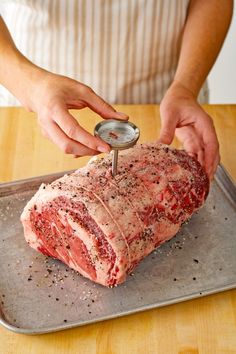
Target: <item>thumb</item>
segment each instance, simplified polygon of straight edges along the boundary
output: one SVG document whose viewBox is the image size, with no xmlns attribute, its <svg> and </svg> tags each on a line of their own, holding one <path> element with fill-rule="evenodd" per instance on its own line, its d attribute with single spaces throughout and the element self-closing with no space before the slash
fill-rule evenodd
<svg viewBox="0 0 236 354">
<path fill-rule="evenodd" d="M 106 119 L 128 120 L 130 118 L 126 114 L 121 112 L 117 112 L 113 107 L 106 102 L 100 97 L 99 97 L 92 89 L 86 97 L 86 100 L 87 106 L 97 113 L 102 117 Z"/>
<path fill-rule="evenodd" d="M 162 120 L 160 134 L 159 138 L 159 142 L 167 145 L 171 144 L 174 138 L 176 126 L 176 124 L 175 120 L 169 118 L 165 118 Z"/>
</svg>

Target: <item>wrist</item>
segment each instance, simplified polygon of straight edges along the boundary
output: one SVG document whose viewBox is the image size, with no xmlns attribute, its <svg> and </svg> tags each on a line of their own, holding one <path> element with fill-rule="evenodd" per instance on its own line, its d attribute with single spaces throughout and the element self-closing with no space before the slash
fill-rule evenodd
<svg viewBox="0 0 236 354">
<path fill-rule="evenodd" d="M 176 79 L 174 79 L 172 83 L 168 89 L 166 93 L 168 95 L 170 94 L 175 96 L 177 97 L 181 97 L 186 99 L 190 99 L 197 100 L 198 94 L 198 92 L 189 87 L 180 81 Z"/>
<path fill-rule="evenodd" d="M 176 110 L 178 107 L 178 111 L 182 107 L 188 105 L 197 104 L 197 96 L 180 82 L 176 80 L 174 80 L 166 92 L 160 104 L 160 108 L 161 114 L 166 114 L 166 113 L 175 115 L 176 114 Z"/>
<path fill-rule="evenodd" d="M 37 112 L 37 99 L 39 92 L 39 87 L 41 86 L 42 82 L 46 81 L 49 73 L 45 70 L 35 65 L 26 59 L 26 61 L 22 62 L 19 68 L 19 75 L 20 79 L 24 81 L 20 86 L 19 84 L 16 94 L 16 96 L 20 101 L 24 107 L 31 111 Z M 22 93 L 22 89 L 24 90 Z"/>
</svg>

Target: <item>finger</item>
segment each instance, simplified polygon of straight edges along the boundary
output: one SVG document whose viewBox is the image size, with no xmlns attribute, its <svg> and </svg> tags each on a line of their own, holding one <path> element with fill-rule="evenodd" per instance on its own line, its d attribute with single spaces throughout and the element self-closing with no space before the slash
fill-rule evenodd
<svg viewBox="0 0 236 354">
<path fill-rule="evenodd" d="M 220 160 L 218 151 L 217 146 L 208 144 L 208 145 L 205 152 L 205 168 L 207 172 L 211 172 L 209 171 L 214 170 L 215 166 L 217 166 L 219 160 L 219 158 Z"/>
<path fill-rule="evenodd" d="M 68 154 L 72 154 L 78 156 L 93 156 L 97 154 L 97 151 L 95 151 L 85 146 L 78 142 L 71 139 L 60 129 L 55 122 L 52 122 L 50 120 L 45 128 L 49 137 L 51 141 L 57 145 L 64 153 Z"/>
<path fill-rule="evenodd" d="M 201 157 L 203 148 L 203 144 L 202 140 L 196 132 L 193 126 L 188 125 L 188 126 L 181 127 L 176 129 L 176 134 L 177 138 L 181 141 L 183 145 L 185 150 L 191 155 L 196 158 Z"/>
<path fill-rule="evenodd" d="M 201 165 L 203 167 L 204 167 L 204 163 L 205 157 L 204 159 L 205 153 L 205 152 L 203 148 L 199 148 L 198 152 L 197 153 L 197 159 Z"/>
<path fill-rule="evenodd" d="M 220 158 L 218 155 L 217 157 L 212 164 L 213 165 L 208 166 L 208 168 L 206 170 L 208 176 L 211 181 L 214 177 L 214 175 L 217 169 L 218 163 L 219 165 Z"/>
<path fill-rule="evenodd" d="M 75 141 L 79 142 L 83 145 L 88 147 L 93 150 L 96 150 L 100 152 L 109 152 L 110 148 L 108 144 L 106 143 L 101 139 L 97 137 L 95 137 L 80 126 L 77 121 L 67 110 L 63 108 L 59 108 L 54 114 L 53 119 L 69 138 Z"/>
<path fill-rule="evenodd" d="M 212 178 L 213 178 L 215 173 L 216 173 L 218 166 L 220 163 L 221 158 L 220 157 L 220 153 L 217 157 L 217 159 L 215 161 L 213 168 L 212 174 Z"/>
<path fill-rule="evenodd" d="M 205 140 L 205 160 L 204 162 L 207 173 L 213 175 L 211 174 L 215 172 L 216 167 L 220 160 L 219 149 L 219 145 L 216 136 L 212 135 L 214 136 L 209 136 L 207 140 Z"/>
<path fill-rule="evenodd" d="M 204 150 L 201 149 L 200 151 L 199 149 L 197 153 L 191 152 L 190 153 L 189 149 L 185 149 L 188 153 L 188 155 L 192 157 L 197 160 L 198 160 L 198 161 L 201 165 L 202 166 L 204 167 Z"/>
<path fill-rule="evenodd" d="M 73 155 L 73 158 L 79 158 L 83 156 L 80 155 Z M 98 155 L 100 153 L 96 151 L 95 151 L 93 155 L 94 156 Z"/>
<path fill-rule="evenodd" d="M 204 113 L 203 119 L 198 119 L 197 124 L 197 128 L 201 133 L 203 143 L 204 151 L 205 149 L 204 163 L 205 169 L 208 175 L 208 176 L 212 178 L 216 169 L 216 167 L 220 159 L 219 150 L 219 145 L 215 129 L 211 117 L 205 114 Z"/>
<path fill-rule="evenodd" d="M 118 112 L 110 105 L 106 102 L 100 97 L 92 90 L 89 90 L 87 94 L 86 95 L 86 103 L 88 106 L 90 108 L 95 112 L 99 114 L 102 117 L 106 119 L 110 119 L 127 120 L 129 119 L 128 115 L 122 112 Z"/>
<path fill-rule="evenodd" d="M 165 144 L 171 144 L 174 138 L 176 126 L 176 122 L 175 120 L 168 117 L 166 119 L 165 116 L 162 120 L 160 133 L 159 138 L 159 142 Z"/>
<path fill-rule="evenodd" d="M 176 131 L 176 135 L 178 138 L 183 144 L 184 148 L 189 155 L 196 159 L 200 163 L 202 167 L 204 167 L 205 155 L 205 153 L 203 141 L 199 135 L 197 133 L 193 126 L 184 126 L 186 127 L 177 128 Z"/>
<path fill-rule="evenodd" d="M 213 180 L 215 174 L 218 166 L 220 162 L 220 155 L 218 155 L 214 162 L 214 163 L 211 169 L 210 170 L 208 175 L 210 180 Z"/>
</svg>

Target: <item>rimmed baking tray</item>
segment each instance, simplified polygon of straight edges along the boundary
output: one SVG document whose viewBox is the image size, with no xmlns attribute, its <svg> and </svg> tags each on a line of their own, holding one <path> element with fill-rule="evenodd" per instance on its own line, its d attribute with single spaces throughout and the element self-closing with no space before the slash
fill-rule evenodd
<svg viewBox="0 0 236 354">
<path fill-rule="evenodd" d="M 204 207 L 196 214 L 192 218 L 189 223 L 183 226 L 177 236 L 146 257 L 124 284 L 114 288 L 105 288 L 87 280 L 60 262 L 42 255 L 30 248 L 24 240 L 23 231 L 19 218 L 25 204 L 32 196 L 42 182 L 48 183 L 61 176 L 66 172 L 8 183 L 0 185 L 0 324 L 12 331 L 20 333 L 33 334 L 52 332 L 96 322 L 187 300 L 222 291 L 236 287 L 236 187 L 222 166 L 219 166 L 215 180 L 212 184 L 210 194 Z"/>
</svg>

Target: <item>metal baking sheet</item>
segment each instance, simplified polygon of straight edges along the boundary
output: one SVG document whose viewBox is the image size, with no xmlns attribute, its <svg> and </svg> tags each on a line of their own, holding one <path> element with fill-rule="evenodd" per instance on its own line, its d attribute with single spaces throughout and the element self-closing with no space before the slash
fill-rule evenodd
<svg viewBox="0 0 236 354">
<path fill-rule="evenodd" d="M 24 240 L 22 227 L 19 219 L 22 209 L 42 182 L 49 182 L 65 173 L 57 174 L 4 184 L 0 185 L 0 323 L 7 328 L 15 332 L 30 334 L 51 332 L 74 327 L 129 314 L 186 300 L 229 289 L 235 288 L 236 284 L 236 187 L 220 165 L 205 206 L 196 214 L 192 218 L 173 239 L 162 246 L 144 259 L 125 283 L 112 289 L 103 287 L 87 280 L 60 262 L 44 256 L 31 249 Z"/>
</svg>

